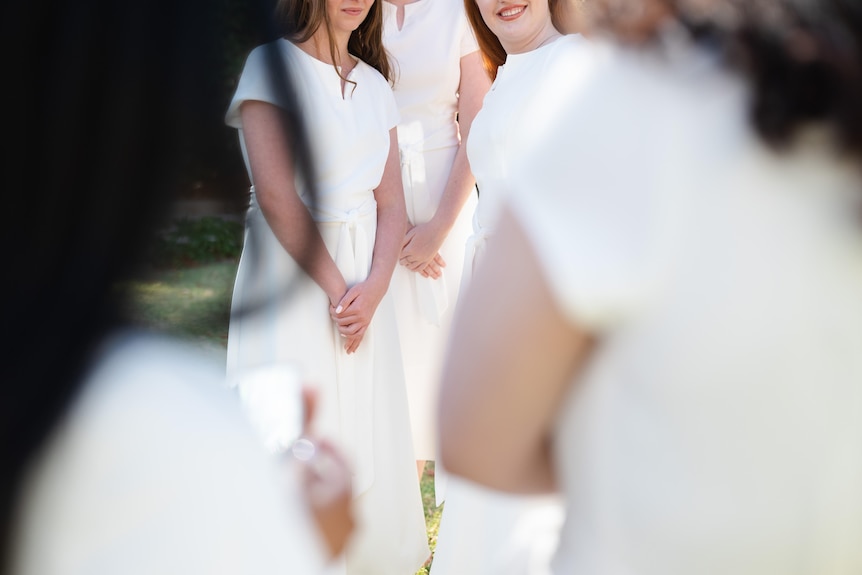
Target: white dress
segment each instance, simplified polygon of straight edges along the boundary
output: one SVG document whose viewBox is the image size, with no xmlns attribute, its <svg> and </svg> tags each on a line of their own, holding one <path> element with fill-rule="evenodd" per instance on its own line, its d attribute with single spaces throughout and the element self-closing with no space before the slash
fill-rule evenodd
<svg viewBox="0 0 862 575">
<path fill-rule="evenodd" d="M 527 158 L 540 167 L 532 178 L 514 181 L 510 205 L 532 243 L 562 313 L 576 325 L 600 337 L 585 372 L 572 385 L 557 426 L 556 457 L 566 503 L 566 518 L 553 568 L 560 575 L 784 573 L 848 575 L 862 573 L 862 263 L 862 233 L 858 213 L 862 185 L 857 166 L 831 155 L 825 132 L 814 129 L 802 132 L 797 146 L 785 155 L 766 149 L 749 125 L 747 89 L 743 82 L 687 46 L 671 42 L 660 52 L 635 52 L 602 45 L 576 68 L 581 88 L 564 97 L 565 114 L 542 111 L 534 116 L 534 148 Z"/>
<path fill-rule="evenodd" d="M 325 551 L 298 487 L 299 478 L 276 467 L 246 421 L 234 394 L 225 389 L 223 364 L 184 343 L 163 337 L 126 332 L 114 335 L 103 346 L 74 403 L 26 474 L 17 521 L 11 573 L 15 575 L 151 575 L 266 573 L 274 575 L 322 573 Z"/>
<path fill-rule="evenodd" d="M 243 370 L 268 363 L 288 363 L 298 367 L 304 379 L 320 389 L 317 431 L 339 443 L 352 467 L 358 530 L 346 555 L 348 574 L 401 575 L 412 573 L 429 557 L 423 510 L 410 439 L 404 378 L 391 297 L 385 295 L 356 354 L 345 354 L 342 341 L 330 317 L 328 297 L 298 266 L 279 243 L 262 214 L 252 187 L 244 245 L 234 289 L 227 354 L 228 378 L 233 384 L 242 378 Z M 286 60 L 306 120 L 316 172 L 319 194 L 314 203 L 299 180 L 296 188 L 309 208 L 329 251 L 349 285 L 365 279 L 370 269 L 377 223 L 374 189 L 380 184 L 389 149 L 389 130 L 397 124 L 398 115 L 389 85 L 377 71 L 360 61 L 347 77 L 357 85 L 348 84 L 342 98 L 341 81 L 333 66 L 315 59 L 285 39 L 269 44 Z M 225 120 L 242 132 L 239 108 L 243 101 L 256 100 L 282 105 L 268 78 L 266 46 L 256 48 L 249 56 Z"/>
<path fill-rule="evenodd" d="M 543 108 L 546 100 L 565 88 L 572 75 L 569 68 L 585 42 L 580 36 L 573 35 L 560 38 L 531 52 L 509 55 L 501 68 L 472 125 L 467 145 L 468 157 L 479 188 L 479 200 L 473 221 L 474 232 L 467 243 L 463 282 L 466 287 L 492 233 L 504 198 L 509 194 L 509 182 L 516 171 L 531 175 L 533 167 L 520 158 L 519 146 L 525 132 L 529 130 L 533 113 Z M 432 570 L 434 575 L 481 574 L 543 575 L 549 572 L 550 558 L 556 545 L 563 512 L 562 504 L 557 496 L 518 496 L 496 492 L 447 474 L 446 487 L 446 506 L 442 513 Z M 523 192 L 528 198 L 531 192 L 528 188 Z"/>
<path fill-rule="evenodd" d="M 384 0 L 384 43 L 392 58 L 396 81 L 394 91 L 401 118 L 398 133 L 403 183 L 409 220 L 414 224 L 425 223 L 433 217 L 448 180 L 460 139 L 456 120 L 461 58 L 479 49 L 467 20 L 461 0 L 419 0 L 406 5 L 402 29 L 397 28 L 396 6 Z M 418 460 L 436 460 L 437 445 L 435 420 L 439 375 L 454 308 L 460 288 L 465 245 L 477 199 L 473 191 L 439 251 L 447 264 L 440 279 L 425 278 L 401 265 L 396 268 L 390 288 L 395 304 L 406 377 L 415 454 Z"/>
</svg>

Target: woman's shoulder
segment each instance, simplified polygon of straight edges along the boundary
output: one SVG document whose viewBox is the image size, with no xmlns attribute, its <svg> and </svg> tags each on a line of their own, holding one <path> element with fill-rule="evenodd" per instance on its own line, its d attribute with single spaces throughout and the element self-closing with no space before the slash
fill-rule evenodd
<svg viewBox="0 0 862 575">
<path fill-rule="evenodd" d="M 248 68 L 250 64 L 263 64 L 267 58 L 274 55 L 283 58 L 290 58 L 299 48 L 289 41 L 283 38 L 280 38 L 275 40 L 257 45 L 248 52 L 246 59 L 246 67 Z"/>
</svg>

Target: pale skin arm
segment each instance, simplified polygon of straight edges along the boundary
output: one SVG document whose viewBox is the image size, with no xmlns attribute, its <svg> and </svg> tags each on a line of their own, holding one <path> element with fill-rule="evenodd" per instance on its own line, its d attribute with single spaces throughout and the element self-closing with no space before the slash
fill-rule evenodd
<svg viewBox="0 0 862 575">
<path fill-rule="evenodd" d="M 346 282 L 326 248 L 318 229 L 306 207 L 302 202 L 295 188 L 294 169 L 290 147 L 286 139 L 282 115 L 274 105 L 259 101 L 248 101 L 242 104 L 240 111 L 243 127 L 243 134 L 255 187 L 255 192 L 265 219 L 283 247 L 326 294 L 331 304 L 337 304 L 347 291 Z"/>
<path fill-rule="evenodd" d="M 516 220 L 508 210 L 504 210 L 496 233 L 465 295 L 464 304 L 456 318 L 444 368 L 438 416 L 441 435 L 441 454 L 444 467 L 453 473 L 495 489 L 517 493 L 545 493 L 557 490 L 551 450 L 553 421 L 575 374 L 588 355 L 593 341 L 589 334 L 566 321 L 553 298 L 532 248 Z"/>
<path fill-rule="evenodd" d="M 434 216 L 426 223 L 415 225 L 405 235 L 400 258 L 401 264 L 427 277 L 440 278 L 440 267 L 446 265 L 438 252 L 453 226 L 473 188 L 475 180 L 471 172 L 466 152 L 466 144 L 472 122 L 482 105 L 483 99 L 490 86 L 490 80 L 484 70 L 479 51 L 463 56 L 460 60 L 460 72 L 459 101 L 458 110 L 461 141 L 445 188 Z"/>
<path fill-rule="evenodd" d="M 401 177 L 396 128 L 390 129 L 390 148 L 380 185 L 373 191 L 377 205 L 377 232 L 373 253 L 371 270 L 366 280 L 351 287 L 338 302 L 331 307 L 330 312 L 337 324 L 339 331 L 345 338 L 345 349 L 349 354 L 357 350 L 380 302 L 388 289 L 392 274 L 397 263 L 403 237 L 407 227 L 407 217 Z"/>
</svg>

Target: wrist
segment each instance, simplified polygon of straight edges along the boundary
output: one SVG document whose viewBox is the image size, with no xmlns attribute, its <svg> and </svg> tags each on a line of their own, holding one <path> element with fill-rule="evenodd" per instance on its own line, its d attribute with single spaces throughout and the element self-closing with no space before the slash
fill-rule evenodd
<svg viewBox="0 0 862 575">
<path fill-rule="evenodd" d="M 454 220 L 443 216 L 438 213 L 433 216 L 428 222 L 427 225 L 434 239 L 438 241 L 441 245 L 442 243 L 448 235 L 454 225 Z"/>
<path fill-rule="evenodd" d="M 379 301 L 387 291 L 389 283 L 388 279 L 382 277 L 383 274 L 377 273 L 372 269 L 372 271 L 363 283 L 366 285 L 366 291 L 370 291 L 376 298 Z"/>
<path fill-rule="evenodd" d="M 325 292 L 332 306 L 337 306 L 347 291 L 346 282 L 328 289 L 324 289 Z"/>
</svg>

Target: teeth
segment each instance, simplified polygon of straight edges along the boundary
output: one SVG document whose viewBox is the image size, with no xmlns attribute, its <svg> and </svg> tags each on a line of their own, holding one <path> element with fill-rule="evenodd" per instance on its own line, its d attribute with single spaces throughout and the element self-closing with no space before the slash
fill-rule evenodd
<svg viewBox="0 0 862 575">
<path fill-rule="evenodd" d="M 514 8 L 507 9 L 500 12 L 500 15 L 504 17 L 508 17 L 513 16 L 523 11 L 524 7 L 512 7 Z"/>
</svg>

